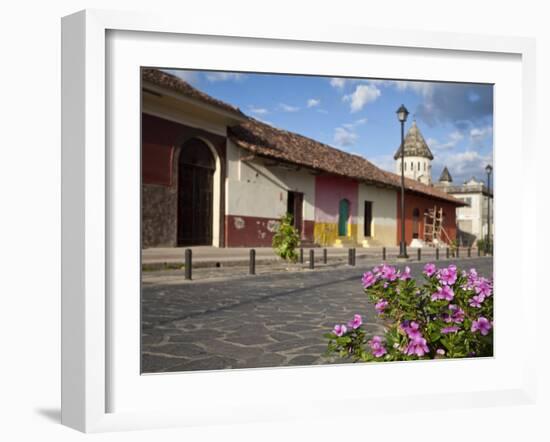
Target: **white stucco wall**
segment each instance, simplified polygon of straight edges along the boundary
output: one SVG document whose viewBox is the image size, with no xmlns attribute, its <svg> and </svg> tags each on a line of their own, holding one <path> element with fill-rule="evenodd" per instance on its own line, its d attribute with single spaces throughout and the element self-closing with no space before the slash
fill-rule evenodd
<svg viewBox="0 0 550 442">
<path fill-rule="evenodd" d="M 240 149 L 228 139 L 227 150 L 226 207 L 226 214 L 231 215 L 252 216 L 270 218 L 279 218 L 287 212 L 287 201 L 288 191 L 302 192 L 304 196 L 303 211 L 303 220 L 314 220 L 315 182 L 315 176 L 308 171 L 303 169 L 296 170 L 296 166 L 289 170 L 285 169 L 284 166 L 265 166 L 271 161 L 260 157 L 252 159 L 250 152 Z M 244 162 L 242 158 L 248 159 Z"/>
<path fill-rule="evenodd" d="M 477 239 L 482 239 L 487 233 L 487 196 L 482 195 L 481 193 L 453 193 L 453 196 L 462 199 L 471 198 L 471 207 L 465 207 L 457 208 L 457 223 L 460 224 L 460 221 L 471 221 L 472 229 L 470 233 L 476 236 Z M 491 216 L 492 232 L 493 230 L 493 201 L 491 198 Z"/>
<path fill-rule="evenodd" d="M 422 157 L 410 156 L 404 158 L 405 168 L 405 177 L 420 181 L 426 184 L 431 184 L 431 162 L 428 158 Z M 400 158 L 395 161 L 395 170 L 398 175 L 402 174 L 401 173 L 401 160 Z"/>
<path fill-rule="evenodd" d="M 379 188 L 371 185 L 360 184 L 358 198 L 358 242 L 362 242 L 365 239 L 364 234 L 364 201 L 372 201 L 372 215 L 371 238 L 375 245 L 392 246 L 396 245 L 397 213 L 397 196 L 395 190 Z"/>
</svg>

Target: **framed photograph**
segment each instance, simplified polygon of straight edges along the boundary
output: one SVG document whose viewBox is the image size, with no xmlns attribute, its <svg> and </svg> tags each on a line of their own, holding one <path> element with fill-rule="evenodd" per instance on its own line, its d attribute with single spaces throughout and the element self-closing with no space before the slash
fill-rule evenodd
<svg viewBox="0 0 550 442">
<path fill-rule="evenodd" d="M 62 422 L 84 432 L 335 416 L 360 415 L 408 410 L 405 396 L 423 410 L 533 402 L 535 386 L 533 363 L 516 357 L 518 347 L 531 352 L 535 325 L 527 313 L 536 293 L 531 277 L 507 278 L 509 274 L 523 274 L 532 246 L 523 227 L 535 218 L 536 191 L 508 178 L 521 176 L 533 160 L 534 42 L 530 39 L 345 28 L 231 28 L 200 21 L 183 24 L 169 17 L 87 10 L 63 18 L 62 297 Z"/>
</svg>

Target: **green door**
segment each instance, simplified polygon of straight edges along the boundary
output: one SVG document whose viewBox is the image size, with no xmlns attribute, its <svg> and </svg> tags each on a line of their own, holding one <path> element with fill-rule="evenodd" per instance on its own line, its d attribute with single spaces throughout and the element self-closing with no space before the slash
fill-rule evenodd
<svg viewBox="0 0 550 442">
<path fill-rule="evenodd" d="M 339 211 L 338 234 L 340 236 L 347 236 L 347 228 L 349 216 L 349 201 L 346 199 L 342 199 L 339 204 Z"/>
</svg>

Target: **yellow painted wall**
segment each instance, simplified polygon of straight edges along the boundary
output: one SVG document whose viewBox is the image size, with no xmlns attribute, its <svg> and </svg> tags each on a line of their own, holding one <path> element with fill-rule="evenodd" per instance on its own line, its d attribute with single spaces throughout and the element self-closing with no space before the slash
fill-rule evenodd
<svg viewBox="0 0 550 442">
<path fill-rule="evenodd" d="M 338 223 L 325 223 L 315 222 L 314 229 L 314 239 L 317 244 L 324 246 L 333 246 L 337 239 L 341 238 L 338 234 Z M 358 227 L 357 224 L 348 223 L 348 233 L 347 238 L 353 240 L 355 243 L 357 240 Z"/>
</svg>

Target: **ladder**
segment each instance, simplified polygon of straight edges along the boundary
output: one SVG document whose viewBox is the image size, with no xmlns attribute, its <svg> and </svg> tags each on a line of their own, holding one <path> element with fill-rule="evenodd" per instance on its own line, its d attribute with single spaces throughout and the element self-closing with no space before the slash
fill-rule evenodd
<svg viewBox="0 0 550 442">
<path fill-rule="evenodd" d="M 451 240 L 443 226 L 444 217 L 443 216 L 443 209 L 436 206 L 424 213 L 424 240 L 428 245 L 433 246 L 444 244 L 450 244 Z"/>
</svg>

